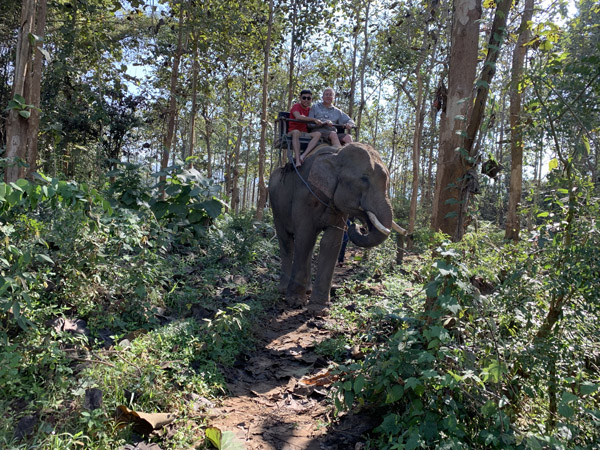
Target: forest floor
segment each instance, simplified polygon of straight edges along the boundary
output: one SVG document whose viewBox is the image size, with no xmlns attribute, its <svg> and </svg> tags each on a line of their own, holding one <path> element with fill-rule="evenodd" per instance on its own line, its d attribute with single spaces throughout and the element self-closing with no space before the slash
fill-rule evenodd
<svg viewBox="0 0 600 450">
<path fill-rule="evenodd" d="M 259 344 L 247 360 L 237 364 L 226 372 L 230 396 L 212 411 L 211 424 L 223 431 L 233 432 L 238 440 L 244 444 L 248 450 L 263 449 L 275 450 L 326 449 L 360 449 L 364 447 L 360 437 L 376 425 L 373 420 L 348 413 L 335 415 L 330 393 L 335 377 L 330 373 L 331 363 L 315 352 L 317 344 L 331 338 L 335 325 L 329 316 L 312 318 L 305 309 L 289 309 L 282 300 L 281 306 L 268 311 L 264 325 L 257 333 Z M 344 267 L 336 267 L 333 286 L 339 285 L 354 272 L 352 255 L 350 251 Z"/>
</svg>

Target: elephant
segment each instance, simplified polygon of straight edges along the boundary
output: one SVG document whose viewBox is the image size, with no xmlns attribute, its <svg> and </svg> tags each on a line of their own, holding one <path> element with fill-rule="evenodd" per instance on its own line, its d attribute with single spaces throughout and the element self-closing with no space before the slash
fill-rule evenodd
<svg viewBox="0 0 600 450">
<path fill-rule="evenodd" d="M 370 146 L 362 143 L 351 143 L 339 149 L 327 146 L 320 148 L 297 169 L 291 163 L 274 170 L 270 178 L 268 192 L 280 249 L 281 267 L 279 290 L 285 296 L 288 303 L 297 306 L 305 306 L 314 313 L 326 312 L 330 304 L 330 291 L 334 270 L 348 218 L 359 220 L 364 225 L 351 224 L 347 230 L 349 239 L 358 246 L 368 248 L 381 244 L 390 233 L 390 227 L 399 228 L 393 221 L 392 207 L 388 197 L 389 173 L 378 152 Z M 311 289 L 311 260 L 317 237 L 322 231 L 315 281 Z M 306 305 L 307 293 L 311 293 L 310 302 Z"/>
</svg>

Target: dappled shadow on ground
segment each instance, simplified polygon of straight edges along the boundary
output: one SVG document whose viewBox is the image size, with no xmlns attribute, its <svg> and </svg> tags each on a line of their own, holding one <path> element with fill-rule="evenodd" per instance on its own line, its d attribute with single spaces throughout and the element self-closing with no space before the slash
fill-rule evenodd
<svg viewBox="0 0 600 450">
<path fill-rule="evenodd" d="M 335 417 L 330 395 L 331 384 L 336 380 L 329 370 L 330 362 L 315 353 L 316 344 L 332 337 L 332 324 L 330 318 L 313 318 L 303 309 L 284 309 L 283 300 L 280 307 L 276 307 L 267 314 L 268 319 L 257 333 L 261 343 L 255 351 L 226 372 L 230 394 L 220 407 L 214 409 L 209 422 L 223 431 L 232 431 L 248 450 L 261 449 L 287 450 L 306 449 L 350 449 L 361 448 L 361 436 L 378 424 L 373 419 L 346 414 Z M 338 286 L 352 269 L 352 263 L 342 268 L 336 268 L 336 282 Z"/>
</svg>

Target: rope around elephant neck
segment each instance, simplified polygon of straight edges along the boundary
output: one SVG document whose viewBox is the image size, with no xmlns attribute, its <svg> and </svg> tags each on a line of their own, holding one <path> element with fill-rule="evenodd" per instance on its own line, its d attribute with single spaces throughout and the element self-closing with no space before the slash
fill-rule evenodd
<svg viewBox="0 0 600 450">
<path fill-rule="evenodd" d="M 306 181 L 300 174 L 295 164 L 295 162 L 292 158 L 292 164 L 298 176 L 306 186 L 310 193 L 322 204 L 326 207 L 329 208 L 334 208 L 331 204 L 327 204 L 322 201 L 312 190 Z M 330 226 L 337 229 L 344 231 L 342 232 L 347 232 L 348 228 L 346 224 L 345 222 L 343 228 L 333 225 L 328 225 Z"/>
<path fill-rule="evenodd" d="M 328 208 L 332 207 L 331 206 L 331 205 L 324 202 L 316 195 L 307 182 L 300 174 L 292 157 L 292 164 L 298 176 L 302 181 L 305 185 L 311 194 L 323 205 Z"/>
</svg>

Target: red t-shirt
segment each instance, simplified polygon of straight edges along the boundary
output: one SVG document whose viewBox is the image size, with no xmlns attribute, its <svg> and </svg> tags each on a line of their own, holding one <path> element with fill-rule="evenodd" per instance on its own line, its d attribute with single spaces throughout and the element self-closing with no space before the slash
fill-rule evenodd
<svg viewBox="0 0 600 450">
<path fill-rule="evenodd" d="M 302 107 L 301 103 L 295 103 L 292 107 L 290 111 L 290 119 L 295 119 L 294 111 L 298 111 L 302 115 L 308 117 L 310 109 L 306 107 L 306 109 Z M 301 132 L 308 132 L 308 129 L 306 123 L 300 122 L 288 122 L 288 133 L 295 129 L 299 130 Z"/>
</svg>

